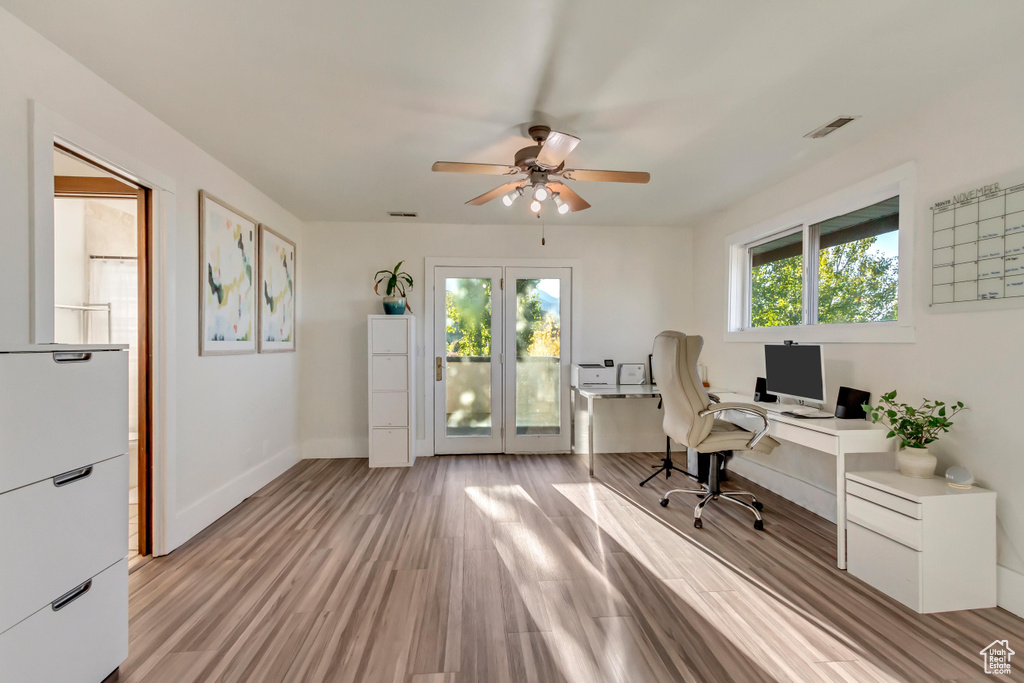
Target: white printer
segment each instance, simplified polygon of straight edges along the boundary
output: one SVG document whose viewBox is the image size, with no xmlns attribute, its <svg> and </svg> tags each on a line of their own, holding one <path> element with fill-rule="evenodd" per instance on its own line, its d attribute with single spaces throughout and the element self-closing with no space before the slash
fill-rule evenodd
<svg viewBox="0 0 1024 683">
<path fill-rule="evenodd" d="M 592 363 L 579 363 L 572 366 L 571 377 L 571 386 L 578 388 L 601 387 L 615 387 L 617 382 L 615 367 L 606 367 L 602 364 Z"/>
</svg>

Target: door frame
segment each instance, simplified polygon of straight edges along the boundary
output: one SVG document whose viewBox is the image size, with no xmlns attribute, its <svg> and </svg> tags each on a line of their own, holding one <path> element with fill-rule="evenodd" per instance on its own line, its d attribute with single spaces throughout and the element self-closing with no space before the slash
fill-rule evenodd
<svg viewBox="0 0 1024 683">
<path fill-rule="evenodd" d="M 432 360 L 437 354 L 434 345 L 434 316 L 435 312 L 434 267 L 513 267 L 568 268 L 571 272 L 571 325 L 569 345 L 570 356 L 569 364 L 581 356 L 581 327 L 583 320 L 581 301 L 582 260 L 557 258 L 546 259 L 526 258 L 508 258 L 426 257 L 424 261 L 424 271 L 422 280 L 424 284 L 423 321 L 418 333 L 419 363 L 419 378 L 420 386 L 416 387 L 416 394 L 420 408 L 417 416 L 418 432 L 416 440 L 417 457 L 434 456 L 434 368 Z"/>
<path fill-rule="evenodd" d="M 152 190 L 122 177 L 115 172 L 95 164 L 57 143 L 55 149 L 115 177 L 54 176 L 54 197 L 73 198 L 108 198 L 135 199 L 137 203 L 137 223 L 136 227 L 138 280 L 137 323 L 138 327 L 137 352 L 138 433 L 137 456 L 138 554 L 142 557 L 152 555 L 152 471 L 150 438 L 152 415 L 152 367 L 150 361 L 151 335 L 150 312 L 151 306 L 149 261 L 148 257 L 152 228 Z"/>
<path fill-rule="evenodd" d="M 151 231 L 147 254 L 150 280 L 150 346 L 151 386 L 150 460 L 151 484 L 150 491 L 151 547 L 153 556 L 164 555 L 181 542 L 169 537 L 168 510 L 176 510 L 175 433 L 168 427 L 176 421 L 176 336 L 175 327 L 176 293 L 173 269 L 178 242 L 176 184 L 173 178 L 139 159 L 83 126 L 56 113 L 34 100 L 29 100 L 29 180 L 30 202 L 29 224 L 30 246 L 29 332 L 31 344 L 52 343 L 54 334 L 54 228 L 53 217 L 54 180 L 53 147 L 58 144 L 90 162 L 151 190 L 149 211 Z"/>
</svg>

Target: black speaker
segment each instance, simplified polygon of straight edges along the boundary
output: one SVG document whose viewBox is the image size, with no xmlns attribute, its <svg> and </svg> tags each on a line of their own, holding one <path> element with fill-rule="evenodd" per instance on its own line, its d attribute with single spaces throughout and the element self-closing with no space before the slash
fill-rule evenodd
<svg viewBox="0 0 1024 683">
<path fill-rule="evenodd" d="M 758 377 L 756 380 L 754 393 L 753 397 L 755 402 L 764 402 L 773 403 L 778 401 L 778 397 L 776 395 L 768 393 L 766 386 L 766 378 Z"/>
<path fill-rule="evenodd" d="M 839 389 L 835 411 L 835 417 L 843 419 L 851 419 L 862 420 L 866 417 L 866 413 L 862 406 L 870 401 L 870 393 L 852 388 L 841 386 Z"/>
</svg>

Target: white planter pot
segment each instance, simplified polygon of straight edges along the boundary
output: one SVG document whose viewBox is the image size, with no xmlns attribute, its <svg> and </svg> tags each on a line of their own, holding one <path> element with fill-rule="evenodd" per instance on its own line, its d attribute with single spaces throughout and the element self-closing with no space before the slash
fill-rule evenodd
<svg viewBox="0 0 1024 683">
<path fill-rule="evenodd" d="M 937 458 L 929 452 L 927 448 L 903 448 L 898 451 L 896 460 L 898 469 L 901 474 L 908 477 L 927 479 L 933 477 L 937 464 Z"/>
</svg>

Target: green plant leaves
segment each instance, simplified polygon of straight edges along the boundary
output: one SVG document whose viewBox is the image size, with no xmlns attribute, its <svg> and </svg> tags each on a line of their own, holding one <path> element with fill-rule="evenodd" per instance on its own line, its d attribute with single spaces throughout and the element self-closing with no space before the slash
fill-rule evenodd
<svg viewBox="0 0 1024 683">
<path fill-rule="evenodd" d="M 904 447 L 922 448 L 936 440 L 941 433 L 948 432 L 953 423 L 950 418 L 966 408 L 960 400 L 947 411 L 947 403 L 940 401 L 935 401 L 925 398 L 920 406 L 916 407 L 896 401 L 896 390 L 881 395 L 881 403 L 877 406 L 864 405 L 865 410 L 869 412 L 873 423 L 882 422 L 891 429 L 887 437 L 899 436 Z"/>
</svg>

